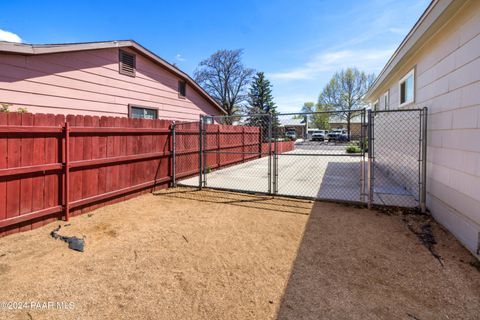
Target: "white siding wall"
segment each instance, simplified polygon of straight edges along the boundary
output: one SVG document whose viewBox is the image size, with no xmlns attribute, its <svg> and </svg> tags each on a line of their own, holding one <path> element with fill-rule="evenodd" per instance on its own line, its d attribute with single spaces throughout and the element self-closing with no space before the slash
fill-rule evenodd
<svg viewBox="0 0 480 320">
<path fill-rule="evenodd" d="M 388 85 L 390 92 L 390 105 L 392 109 L 398 108 L 398 81 L 415 66 L 415 103 L 404 108 L 429 107 L 428 136 L 427 205 L 436 219 L 450 230 L 468 249 L 477 254 L 480 228 L 480 1 L 472 0 L 467 4 L 401 68 Z"/>
</svg>

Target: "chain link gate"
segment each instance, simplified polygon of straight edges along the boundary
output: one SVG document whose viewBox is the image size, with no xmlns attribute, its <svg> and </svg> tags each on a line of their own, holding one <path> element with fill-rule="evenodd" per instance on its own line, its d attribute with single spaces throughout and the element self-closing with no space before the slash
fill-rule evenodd
<svg viewBox="0 0 480 320">
<path fill-rule="evenodd" d="M 174 125 L 174 171 L 180 185 L 244 192 L 366 204 L 408 207 L 420 207 L 425 210 L 426 109 L 383 111 L 373 111 L 364 109 L 351 112 L 332 111 L 325 112 L 278 114 L 258 114 L 227 116 L 202 116 L 200 121 L 192 123 L 178 123 Z"/>
<path fill-rule="evenodd" d="M 267 114 L 254 114 L 250 115 L 201 117 L 201 144 L 202 148 L 201 169 L 199 188 L 206 187 L 233 191 L 252 192 L 272 194 L 272 157 L 273 153 L 272 134 L 272 116 Z"/>
<path fill-rule="evenodd" d="M 419 207 L 424 213 L 426 209 L 426 150 L 427 116 L 428 112 L 427 108 L 417 109 L 369 111 L 368 116 L 369 141 L 368 146 L 368 170 L 369 174 L 368 185 L 369 194 L 368 199 L 368 206 L 376 205 L 406 207 Z"/>
<path fill-rule="evenodd" d="M 365 130 L 365 109 L 352 112 L 334 111 L 303 113 L 279 114 L 274 138 L 275 143 L 286 140 L 294 140 L 294 149 L 284 153 L 275 153 L 275 166 L 277 179 L 276 194 L 280 195 L 314 199 L 360 203 L 365 203 L 365 152 L 364 143 L 366 139 Z"/>
</svg>

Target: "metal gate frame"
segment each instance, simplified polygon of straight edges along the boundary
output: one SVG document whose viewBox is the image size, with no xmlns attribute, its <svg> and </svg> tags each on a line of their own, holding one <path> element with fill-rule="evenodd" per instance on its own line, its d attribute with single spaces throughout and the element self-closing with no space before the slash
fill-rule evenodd
<svg viewBox="0 0 480 320">
<path fill-rule="evenodd" d="M 274 154 L 275 159 L 274 164 L 276 183 L 275 195 L 302 199 L 349 203 L 356 204 L 364 204 L 366 203 L 365 199 L 366 195 L 365 189 L 366 177 L 365 173 L 366 153 L 364 148 L 362 148 L 362 152 L 358 154 L 352 154 L 324 153 L 318 154 L 314 153 L 296 154 L 284 154 L 281 156 L 289 156 L 300 155 L 308 157 L 322 157 L 326 156 L 335 157 L 339 157 L 360 158 L 360 186 L 358 194 L 359 196 L 358 200 L 348 200 L 332 197 L 321 197 L 323 198 L 308 196 L 294 195 L 279 193 L 278 190 L 279 182 L 278 184 L 279 171 L 278 167 L 279 159 L 279 153 Z M 277 114 L 278 117 L 285 116 L 294 117 L 292 116 L 303 117 L 308 123 L 308 117 L 316 115 L 329 115 L 327 116 L 340 119 L 339 115 L 345 114 L 347 111 L 321 111 L 319 112 L 308 112 L 286 113 L 281 113 Z M 359 113 L 360 121 L 359 142 L 367 138 L 366 133 L 366 109 L 351 110 L 351 113 Z M 277 136 L 274 136 L 274 141 L 277 142 Z"/>
<path fill-rule="evenodd" d="M 259 113 L 259 114 L 238 115 L 232 116 L 216 116 L 200 115 L 199 128 L 199 175 L 198 188 L 200 189 L 207 187 L 213 189 L 236 192 L 253 193 L 261 193 L 271 195 L 275 195 L 275 174 L 276 170 L 274 167 L 275 159 L 274 161 L 275 153 L 273 148 L 274 144 L 272 138 L 273 118 L 272 114 Z M 268 123 L 267 137 L 268 141 L 268 162 L 267 179 L 268 183 L 266 192 L 251 191 L 232 188 L 216 187 L 208 186 L 207 179 L 206 155 L 211 151 L 206 150 L 206 137 L 207 133 L 206 126 L 208 123 L 208 119 L 215 121 L 215 119 L 233 119 L 231 121 L 236 118 L 248 118 L 262 117 L 267 119 Z M 214 153 L 227 154 L 225 153 L 234 154 L 239 154 L 235 152 L 226 152 L 218 151 Z M 255 153 L 251 153 L 241 152 L 241 154 L 256 154 L 261 155 L 265 153 L 261 152 Z M 262 133 L 259 134 L 262 141 L 262 137 Z"/>
<path fill-rule="evenodd" d="M 418 190 L 419 192 L 418 207 L 422 213 L 426 213 L 426 183 L 427 161 L 427 130 L 428 110 L 427 106 L 420 109 L 406 109 L 384 110 L 368 110 L 368 119 L 367 123 L 368 137 L 368 168 L 367 187 L 368 191 L 367 206 L 370 210 L 375 205 L 379 205 L 374 202 L 375 167 L 375 115 L 383 114 L 408 113 L 418 112 L 419 116 L 419 121 L 418 126 L 419 130 L 418 141 Z"/>
<path fill-rule="evenodd" d="M 273 118 L 271 114 L 257 114 L 255 115 L 240 115 L 240 117 L 245 116 L 257 116 L 268 117 L 268 187 L 266 192 L 249 191 L 232 188 L 220 188 L 208 186 L 207 182 L 206 161 L 206 156 L 208 151 L 205 150 L 206 140 L 206 129 L 207 119 L 212 119 L 212 116 L 201 115 L 199 122 L 199 139 L 198 188 L 201 189 L 207 186 L 210 188 L 236 192 L 259 193 L 270 195 L 272 196 L 279 195 L 278 190 L 279 167 L 278 140 L 276 136 L 276 132 L 277 128 L 273 128 Z M 340 202 L 352 202 L 366 205 L 369 209 L 376 205 L 373 200 L 374 196 L 374 189 L 375 171 L 374 167 L 375 159 L 375 152 L 374 148 L 375 138 L 375 115 L 378 111 L 362 109 L 361 112 L 361 139 L 366 139 L 368 142 L 368 152 L 362 147 L 362 153 L 356 157 L 361 157 L 360 176 L 360 197 L 359 201 L 349 201 L 334 199 L 321 199 L 301 196 L 281 195 L 287 197 Z M 427 124 L 427 118 L 428 110 L 426 107 L 421 109 L 387 110 L 379 111 L 383 113 L 404 112 L 410 112 L 415 111 L 420 113 L 419 130 L 419 154 L 418 162 L 419 204 L 419 208 L 422 212 L 426 212 L 426 190 Z M 175 172 L 176 160 L 176 124 L 174 121 L 172 124 L 172 158 L 173 172 Z M 290 113 L 276 114 L 276 116 L 303 115 L 306 116 L 323 112 L 310 112 L 308 113 Z M 177 186 L 177 182 L 174 173 L 172 179 L 172 186 Z"/>
</svg>

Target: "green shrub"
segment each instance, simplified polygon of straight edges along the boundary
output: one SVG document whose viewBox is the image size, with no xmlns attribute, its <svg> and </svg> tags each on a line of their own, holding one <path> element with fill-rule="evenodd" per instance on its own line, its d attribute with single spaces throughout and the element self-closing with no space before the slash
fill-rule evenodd
<svg viewBox="0 0 480 320">
<path fill-rule="evenodd" d="M 9 109 L 10 105 L 8 104 L 0 104 L 0 112 L 7 112 L 11 111 Z"/>
<path fill-rule="evenodd" d="M 359 141 L 358 146 L 364 150 L 364 152 L 368 152 L 368 140 L 369 139 L 365 138 L 361 141 Z"/>
<path fill-rule="evenodd" d="M 28 109 L 25 107 L 19 107 L 17 110 L 18 113 L 28 113 Z"/>
<path fill-rule="evenodd" d="M 347 145 L 346 152 L 349 153 L 362 153 L 362 149 L 357 145 L 352 144 L 348 146 Z"/>
</svg>

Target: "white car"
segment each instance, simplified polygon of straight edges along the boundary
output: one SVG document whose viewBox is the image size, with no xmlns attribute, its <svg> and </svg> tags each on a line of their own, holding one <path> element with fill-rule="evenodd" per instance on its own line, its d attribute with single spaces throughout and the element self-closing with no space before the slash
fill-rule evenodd
<svg viewBox="0 0 480 320">
<path fill-rule="evenodd" d="M 332 141 L 344 142 L 349 141 L 347 131 L 344 129 L 335 129 L 331 131 L 330 132 L 328 135 L 328 140 L 329 142 Z"/>
<path fill-rule="evenodd" d="M 296 132 L 291 130 L 289 132 L 288 130 L 285 134 L 285 137 L 288 138 L 293 139 L 291 140 L 295 140 L 297 139 Z"/>
<path fill-rule="evenodd" d="M 318 131 L 314 131 L 316 132 L 312 133 L 311 138 L 312 141 L 322 141 L 326 140 L 327 135 L 328 131 L 324 130 L 320 130 Z"/>
</svg>

